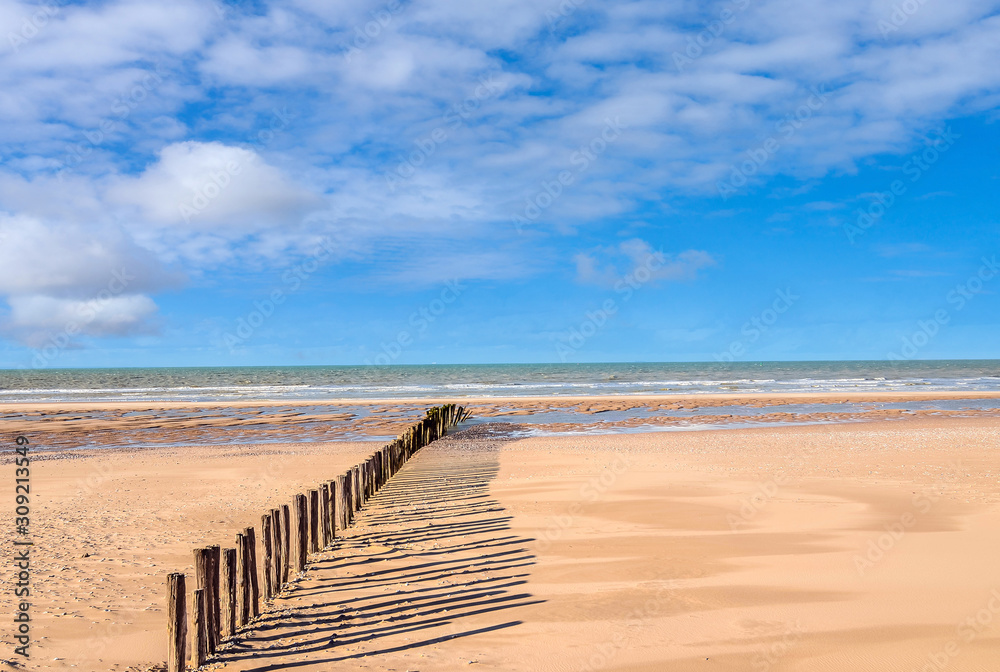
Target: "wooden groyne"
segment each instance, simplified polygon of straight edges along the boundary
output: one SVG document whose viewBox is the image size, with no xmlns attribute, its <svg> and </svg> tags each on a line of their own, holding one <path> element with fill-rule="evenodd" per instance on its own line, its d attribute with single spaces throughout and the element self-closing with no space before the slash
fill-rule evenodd
<svg viewBox="0 0 1000 672">
<path fill-rule="evenodd" d="M 273 599 L 305 568 L 310 556 L 328 548 L 340 532 L 353 524 L 357 513 L 417 451 L 445 434 L 447 430 L 470 416 L 467 410 L 453 403 L 429 409 L 423 419 L 358 465 L 304 493 L 295 494 L 289 503 L 262 513 L 260 528 L 248 527 L 235 535 L 235 548 L 209 547 L 194 549 L 194 576 L 192 582 L 182 573 L 171 573 L 167 578 L 168 606 L 167 610 L 168 672 L 180 672 L 203 665 L 220 646 L 259 616 L 265 603 Z"/>
</svg>

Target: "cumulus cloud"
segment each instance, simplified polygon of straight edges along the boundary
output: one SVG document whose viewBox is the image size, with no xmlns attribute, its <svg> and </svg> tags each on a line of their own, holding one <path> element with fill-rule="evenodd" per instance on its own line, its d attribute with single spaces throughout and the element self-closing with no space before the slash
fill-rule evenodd
<svg viewBox="0 0 1000 672">
<path fill-rule="evenodd" d="M 119 336 L 150 332 L 154 327 L 152 320 L 157 308 L 149 295 L 177 285 L 182 279 L 180 275 L 164 267 L 153 254 L 139 246 L 122 229 L 47 222 L 28 217 L 0 214 L 0 293 L 10 308 L 0 330 L 23 343 L 37 347 L 59 334 L 66 334 L 74 340 L 84 336 Z"/>
<path fill-rule="evenodd" d="M 114 295 L 111 289 L 99 291 L 94 298 L 86 300 L 64 299 L 40 295 L 18 295 L 7 298 L 11 313 L 3 327 L 6 332 L 30 347 L 43 348 L 50 344 L 56 344 L 63 347 L 74 344 L 77 336 L 116 337 L 155 333 L 156 328 L 152 320 L 158 309 L 151 297 L 136 294 Z"/>
<path fill-rule="evenodd" d="M 166 270 L 153 254 L 135 244 L 120 228 L 51 223 L 24 216 L 0 215 L 0 294 L 42 294 L 64 298 L 87 298 L 105 287 L 118 276 L 127 277 L 127 288 L 131 293 L 156 291 L 175 284 L 179 279 L 177 275 Z"/>
<path fill-rule="evenodd" d="M 141 220 L 157 225 L 180 226 L 196 229 L 220 227 L 234 227 L 251 230 L 298 222 L 309 211 L 322 208 L 325 204 L 322 198 L 293 182 L 282 171 L 268 164 L 254 150 L 212 142 L 206 143 L 190 141 L 167 145 L 159 153 L 158 160 L 134 178 L 122 178 L 108 192 L 110 202 L 134 207 Z"/>
</svg>

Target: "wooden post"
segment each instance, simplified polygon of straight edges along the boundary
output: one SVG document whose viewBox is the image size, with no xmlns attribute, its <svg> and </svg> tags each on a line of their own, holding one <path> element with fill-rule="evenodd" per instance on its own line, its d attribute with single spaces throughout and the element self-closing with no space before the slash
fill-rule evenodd
<svg viewBox="0 0 1000 672">
<path fill-rule="evenodd" d="M 324 482 L 319 486 L 319 515 L 320 537 L 320 548 L 326 548 L 330 542 L 329 525 L 329 484 Z"/>
<path fill-rule="evenodd" d="M 232 548 L 222 549 L 220 565 L 220 583 L 221 599 L 220 603 L 221 621 L 221 633 L 223 637 L 228 638 L 232 637 L 236 634 L 237 622 L 236 610 L 237 604 L 236 592 L 237 572 L 237 550 Z"/>
<path fill-rule="evenodd" d="M 261 521 L 261 537 L 262 561 L 261 574 L 263 585 L 263 596 L 265 600 L 269 600 L 274 596 L 272 584 L 273 576 L 272 537 L 271 520 L 270 513 L 263 515 Z"/>
<path fill-rule="evenodd" d="M 271 510 L 270 514 L 272 521 L 272 545 L 274 556 L 272 586 L 275 596 L 280 593 L 283 585 L 282 568 L 283 564 L 282 551 L 281 512 L 276 508 Z"/>
<path fill-rule="evenodd" d="M 242 627 L 248 624 L 250 619 L 250 588 L 249 584 L 247 539 L 243 533 L 236 533 L 236 557 L 237 561 L 236 582 L 236 627 Z"/>
<path fill-rule="evenodd" d="M 288 583 L 289 578 L 290 568 L 292 563 L 291 550 L 291 526 L 292 519 L 289 505 L 285 504 L 281 508 L 282 532 L 281 544 L 282 548 L 282 584 Z"/>
<path fill-rule="evenodd" d="M 198 588 L 193 591 L 191 622 L 192 643 L 191 648 L 190 665 L 195 668 L 204 665 L 207 657 L 207 644 L 206 601 L 204 589 Z"/>
<path fill-rule="evenodd" d="M 249 560 L 248 565 L 248 570 L 250 589 L 250 609 L 251 617 L 256 619 L 260 614 L 260 589 L 258 579 L 258 569 L 256 545 L 256 535 L 253 527 L 247 527 L 244 532 L 247 542 Z"/>
<path fill-rule="evenodd" d="M 293 524 L 294 558 L 294 567 L 297 572 L 304 571 L 308 547 L 308 518 L 306 496 L 298 493 L 294 498 L 294 506 L 295 520 Z"/>
<path fill-rule="evenodd" d="M 215 653 L 221 642 L 220 572 L 221 550 L 219 545 L 212 545 L 208 547 L 209 553 L 210 569 L 208 586 L 211 592 L 208 603 L 210 608 L 211 623 L 210 638 L 210 652 Z"/>
<path fill-rule="evenodd" d="M 327 483 L 328 493 L 328 524 L 331 544 L 336 538 L 338 506 L 336 502 L 337 486 L 336 481 L 331 481 Z"/>
<path fill-rule="evenodd" d="M 338 476 L 338 485 L 340 512 L 340 523 L 341 529 L 345 529 L 351 524 L 350 503 L 350 480 L 347 473 Z"/>
<path fill-rule="evenodd" d="M 360 472 L 360 466 L 356 465 L 352 471 L 352 476 L 353 480 L 352 487 L 352 493 L 354 496 L 354 510 L 357 511 L 361 509 L 362 503 Z"/>
<path fill-rule="evenodd" d="M 172 573 L 167 576 L 168 592 L 168 639 L 167 672 L 185 672 L 185 664 L 187 625 L 185 575 L 181 573 Z"/>
<path fill-rule="evenodd" d="M 301 567 L 300 571 L 304 570 L 308 560 L 309 536 L 309 502 L 308 495 L 302 495 L 299 504 L 301 509 L 300 514 L 299 523 L 301 527 L 299 542 L 299 552 Z"/>
<path fill-rule="evenodd" d="M 202 598 L 205 603 L 205 611 L 202 624 L 203 632 L 196 636 L 203 639 L 200 645 L 204 646 L 208 655 L 214 653 L 213 644 L 211 634 L 213 625 L 212 618 L 214 611 L 211 604 L 211 551 L 207 548 L 199 548 L 193 550 L 194 562 L 195 587 L 202 592 Z"/>
<path fill-rule="evenodd" d="M 308 491 L 309 499 L 309 554 L 319 552 L 319 541 L 320 537 L 319 516 L 320 516 L 319 507 L 320 498 L 318 489 L 312 489 Z"/>
</svg>

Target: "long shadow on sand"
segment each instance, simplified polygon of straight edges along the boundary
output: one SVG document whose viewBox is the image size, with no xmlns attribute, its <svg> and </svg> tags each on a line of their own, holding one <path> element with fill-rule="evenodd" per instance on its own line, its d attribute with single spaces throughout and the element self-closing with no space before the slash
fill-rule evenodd
<svg viewBox="0 0 1000 672">
<path fill-rule="evenodd" d="M 263 671 L 350 660 L 430 646 L 444 641 L 515 627 L 522 621 L 510 618 L 512 609 L 542 602 L 523 590 L 534 557 L 524 544 L 533 540 L 510 534 L 510 517 L 489 493 L 489 484 L 500 468 L 497 457 L 502 438 L 484 431 L 484 425 L 435 442 L 410 461 L 360 513 L 358 526 L 310 565 L 307 577 L 274 602 L 270 610 L 211 662 L 236 663 L 236 669 Z"/>
</svg>

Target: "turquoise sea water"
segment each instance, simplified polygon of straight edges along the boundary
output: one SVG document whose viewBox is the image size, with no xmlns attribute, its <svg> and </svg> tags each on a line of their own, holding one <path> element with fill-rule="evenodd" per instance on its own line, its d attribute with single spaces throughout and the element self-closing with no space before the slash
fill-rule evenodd
<svg viewBox="0 0 1000 672">
<path fill-rule="evenodd" d="M 192 401 L 315 400 L 397 398 L 401 399 L 485 397 L 801 392 L 946 391 L 1000 391 L 1000 360 L 891 362 L 881 361 L 721 363 L 648 363 L 484 365 L 259 367 L 0 370 L 0 402 L 31 401 Z"/>
</svg>

